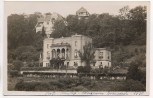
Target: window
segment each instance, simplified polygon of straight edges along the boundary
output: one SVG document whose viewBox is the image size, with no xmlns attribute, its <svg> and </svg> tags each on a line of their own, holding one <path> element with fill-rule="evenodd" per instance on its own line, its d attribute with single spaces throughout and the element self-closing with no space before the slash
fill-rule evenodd
<svg viewBox="0 0 153 98">
<path fill-rule="evenodd" d="M 50 55 L 49 50 L 47 53 L 47 57 L 45 58 L 50 59 Z"/>
<path fill-rule="evenodd" d="M 75 41 L 75 45 L 77 48 L 77 41 Z"/>
<path fill-rule="evenodd" d="M 60 58 L 60 49 L 57 49 L 57 57 Z"/>
<path fill-rule="evenodd" d="M 62 52 L 62 58 L 65 59 L 65 49 L 63 47 Z"/>
<path fill-rule="evenodd" d="M 74 62 L 74 66 L 77 67 L 78 65 L 78 63 L 76 62 Z"/>
<path fill-rule="evenodd" d="M 102 68 L 103 67 L 102 62 L 101 62 L 99 66 L 99 68 Z"/>
<path fill-rule="evenodd" d="M 69 57 L 69 49 L 67 49 L 66 52 L 66 59 L 70 58 Z"/>
<path fill-rule="evenodd" d="M 67 62 L 67 69 L 69 66 L 69 62 Z"/>
<path fill-rule="evenodd" d="M 54 48 L 52 51 L 52 58 L 56 58 L 56 52 Z"/>
<path fill-rule="evenodd" d="M 49 44 L 47 44 L 47 49 L 49 49 Z"/>
<path fill-rule="evenodd" d="M 55 18 L 51 18 L 53 19 L 51 20 L 53 25 L 55 22 Z"/>
<path fill-rule="evenodd" d="M 46 67 L 50 66 L 49 65 L 49 63 L 46 63 Z"/>
<path fill-rule="evenodd" d="M 99 54 L 99 58 L 102 59 L 103 57 L 103 52 L 100 52 Z"/>
<path fill-rule="evenodd" d="M 78 56 L 78 51 L 76 49 L 75 52 L 74 57 L 77 58 Z"/>
</svg>

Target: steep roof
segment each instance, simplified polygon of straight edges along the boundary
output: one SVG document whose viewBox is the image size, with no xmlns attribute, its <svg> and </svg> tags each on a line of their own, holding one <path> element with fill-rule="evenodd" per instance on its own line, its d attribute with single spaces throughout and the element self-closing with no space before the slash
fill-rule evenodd
<svg viewBox="0 0 153 98">
<path fill-rule="evenodd" d="M 82 7 L 75 13 L 85 12 L 90 13 L 83 7 Z"/>
</svg>

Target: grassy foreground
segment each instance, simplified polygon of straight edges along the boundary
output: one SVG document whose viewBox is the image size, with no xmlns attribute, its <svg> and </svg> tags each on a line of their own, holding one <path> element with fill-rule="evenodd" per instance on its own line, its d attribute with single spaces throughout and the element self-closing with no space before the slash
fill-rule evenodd
<svg viewBox="0 0 153 98">
<path fill-rule="evenodd" d="M 23 78 L 25 79 L 17 78 L 10 78 L 8 82 L 8 90 L 15 91 L 145 91 L 145 86 L 138 81 L 130 80 L 92 80 L 87 77 L 77 78 L 78 77 L 74 78 L 62 77 L 64 78 L 55 78 L 57 79 L 49 78 Z"/>
</svg>

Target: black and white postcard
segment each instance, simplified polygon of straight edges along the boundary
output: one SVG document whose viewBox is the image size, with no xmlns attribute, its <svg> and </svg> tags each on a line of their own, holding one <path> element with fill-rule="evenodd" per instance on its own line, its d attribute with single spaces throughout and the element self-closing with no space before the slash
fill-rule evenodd
<svg viewBox="0 0 153 98">
<path fill-rule="evenodd" d="M 4 53 L 6 54 L 4 58 L 4 95 L 77 95 L 103 95 L 107 96 L 118 95 L 125 95 L 123 96 L 131 95 L 140 96 L 149 95 L 149 76 L 149 66 L 149 32 L 150 1 L 40 1 L 4 1 L 4 35 L 6 36 L 6 40 L 4 41 L 5 47 Z"/>
</svg>

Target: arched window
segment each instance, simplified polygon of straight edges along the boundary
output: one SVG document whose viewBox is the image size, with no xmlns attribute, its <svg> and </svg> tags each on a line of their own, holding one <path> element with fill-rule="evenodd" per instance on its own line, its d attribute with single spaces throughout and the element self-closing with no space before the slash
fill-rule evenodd
<svg viewBox="0 0 153 98">
<path fill-rule="evenodd" d="M 65 49 L 63 47 L 62 52 L 62 58 L 66 59 L 65 58 Z"/>
<path fill-rule="evenodd" d="M 66 59 L 70 58 L 69 57 L 69 49 L 66 49 Z"/>
<path fill-rule="evenodd" d="M 57 49 L 57 58 L 60 58 L 60 49 Z"/>
<path fill-rule="evenodd" d="M 76 59 L 78 56 L 78 52 L 76 48 L 74 56 Z"/>
<path fill-rule="evenodd" d="M 52 58 L 56 58 L 56 52 L 54 48 L 52 51 Z"/>
</svg>

